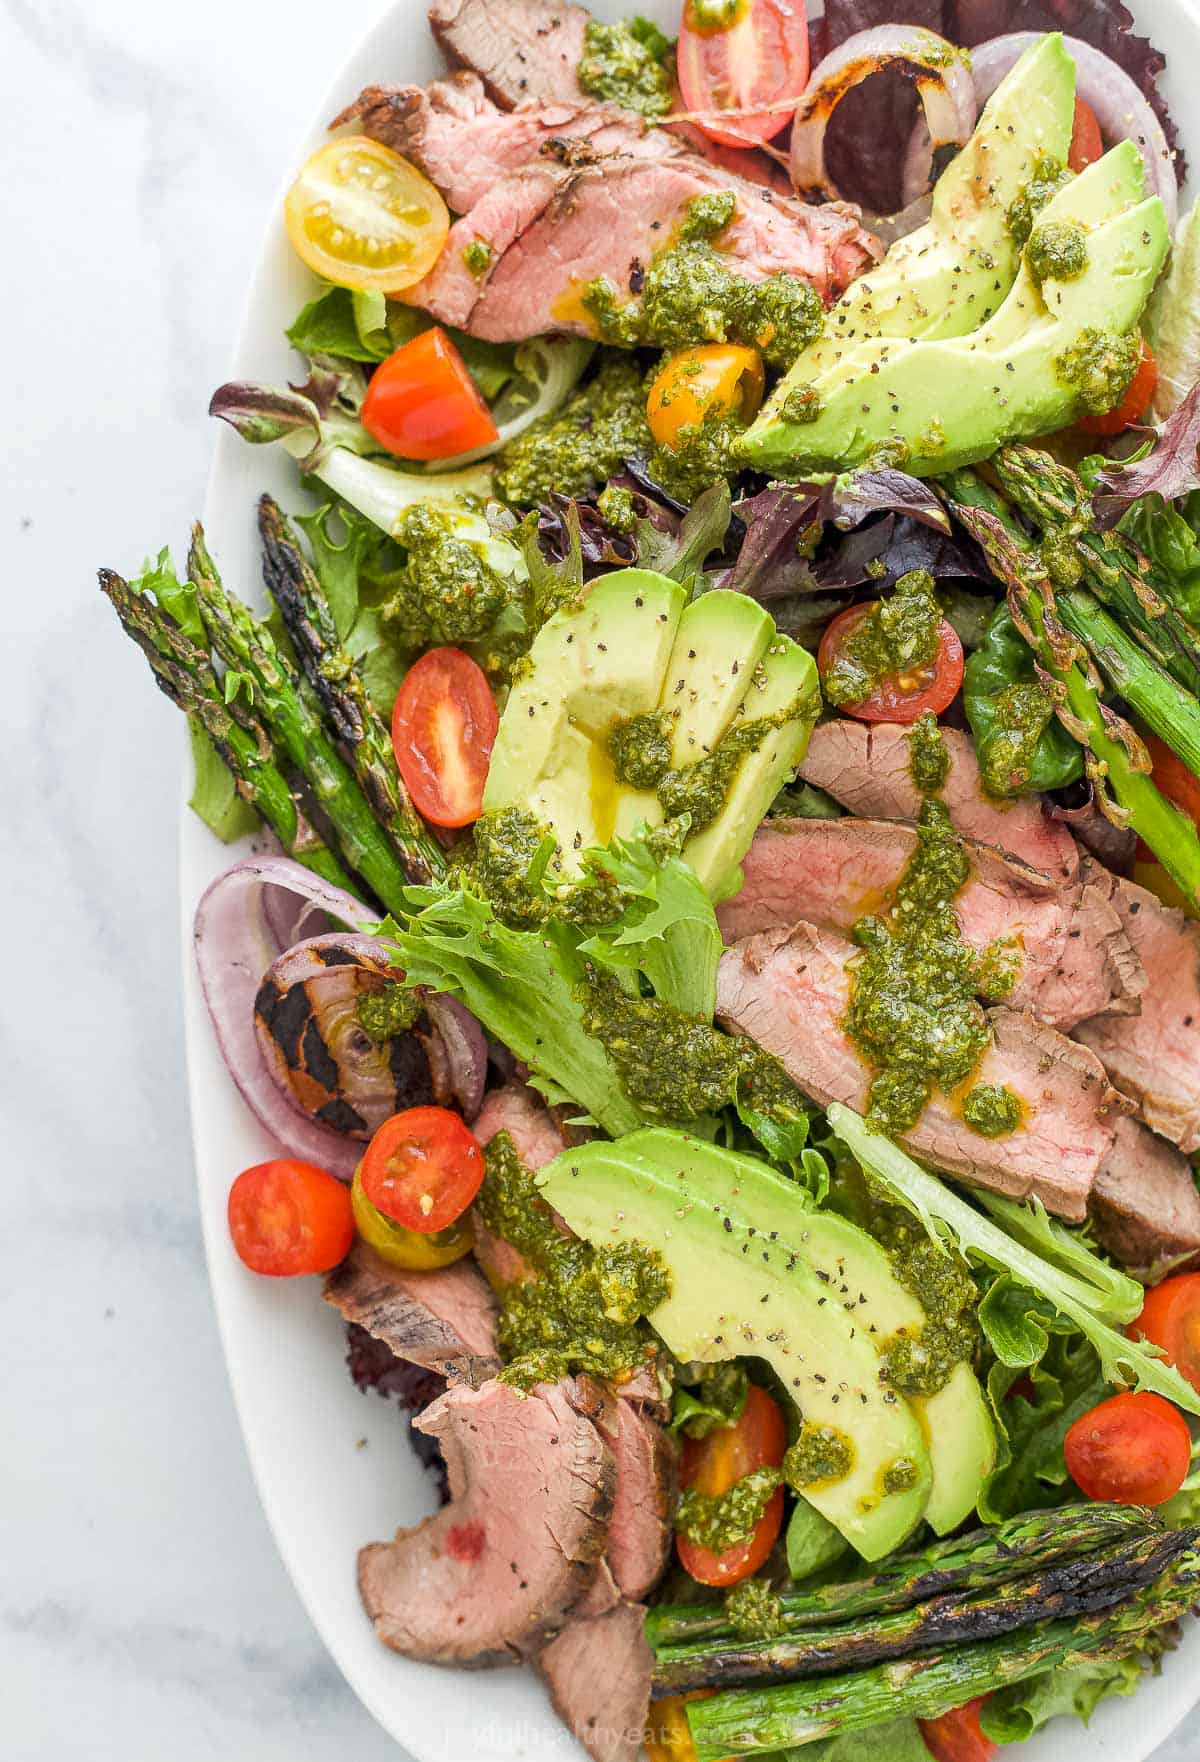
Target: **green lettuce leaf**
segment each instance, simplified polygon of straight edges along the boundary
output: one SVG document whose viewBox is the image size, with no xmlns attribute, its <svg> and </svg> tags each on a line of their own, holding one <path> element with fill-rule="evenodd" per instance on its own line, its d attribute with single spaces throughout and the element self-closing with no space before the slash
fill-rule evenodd
<svg viewBox="0 0 1200 1762">
<path fill-rule="evenodd" d="M 188 726 L 193 762 L 193 786 L 188 805 L 223 842 L 229 843 L 255 830 L 260 824 L 259 817 L 253 809 L 237 792 L 232 774 L 214 747 L 206 731 L 189 716 Z"/>
<path fill-rule="evenodd" d="M 1142 1676 L 1143 1662 L 1136 1652 L 1118 1660 L 1099 1659 L 1071 1668 L 1049 1671 L 1001 1689 L 987 1697 L 981 1713 L 981 1727 L 986 1737 L 1001 1745 L 1026 1742 L 1054 1717 L 1074 1716 L 1087 1723 L 1100 1701 L 1115 1696 L 1133 1695 Z"/>
<path fill-rule="evenodd" d="M 293 347 L 307 356 L 329 355 L 366 363 L 375 363 L 387 357 L 396 346 L 388 327 L 387 303 L 384 295 L 353 291 L 344 287 L 329 286 L 305 305 L 285 334 Z"/>
<path fill-rule="evenodd" d="M 803 1746 L 772 1753 L 761 1758 L 761 1762 L 930 1762 L 930 1753 L 922 1737 L 916 1719 L 903 1719 L 887 1724 L 844 1733 Z"/>
<path fill-rule="evenodd" d="M 1067 1431 L 1077 1418 L 1113 1392 L 1101 1374 L 1096 1353 L 1082 1336 L 1076 1332 L 1047 1335 L 1043 1355 L 1026 1369 L 995 1362 L 988 1373 L 986 1387 L 996 1431 L 997 1457 L 977 1504 L 982 1521 L 996 1523 L 1023 1511 L 1053 1507 L 1078 1497 L 1065 1466 L 1063 1444 Z M 980 1319 L 990 1343 L 989 1326 L 981 1305 Z"/>
<path fill-rule="evenodd" d="M 723 945 L 711 900 L 692 869 L 676 855 L 657 861 L 644 839 L 615 839 L 600 857 L 603 868 L 632 899 L 616 923 L 602 928 L 580 946 L 580 952 L 607 965 L 644 972 L 658 998 L 689 1015 L 711 1022 L 716 1004 L 716 972 Z"/>
<path fill-rule="evenodd" d="M 614 1138 L 649 1123 L 627 1097 L 600 1043 L 584 1030 L 578 993 L 585 981 L 585 967 L 574 931 L 553 919 L 534 931 L 513 930 L 499 921 L 488 901 L 464 891 L 447 888 L 415 888 L 409 891 L 414 910 L 402 925 L 389 919 L 379 932 L 393 943 L 397 965 L 404 968 L 409 985 L 426 985 L 456 997 L 530 1069 L 531 1080 L 551 1102 L 574 1101 Z"/>
<path fill-rule="evenodd" d="M 1064 1255 L 1057 1225 L 1052 1240 L 1056 1261 L 1044 1257 L 982 1214 L 848 1108 L 834 1102 L 826 1112 L 831 1130 L 847 1145 L 867 1173 L 896 1201 L 918 1217 L 934 1240 L 951 1240 L 963 1254 L 973 1256 L 1039 1297 L 1083 1335 L 1096 1351 L 1103 1382 L 1153 1390 L 1191 1414 L 1200 1414 L 1200 1394 L 1143 1339 L 1129 1339 L 1104 1318 L 1120 1308 L 1122 1323 L 1132 1320 L 1142 1305 L 1142 1288 L 1098 1259 L 1085 1245 L 1074 1249 L 1072 1271 L 1055 1262 Z M 1021 1235 L 1035 1235 L 1042 1227 L 1035 1213 L 1012 1207 L 1022 1217 Z M 987 1197 L 983 1201 L 1013 1224 L 1011 1203 Z M 1118 1280 L 1129 1286 L 1127 1302 L 1118 1301 Z"/>
</svg>

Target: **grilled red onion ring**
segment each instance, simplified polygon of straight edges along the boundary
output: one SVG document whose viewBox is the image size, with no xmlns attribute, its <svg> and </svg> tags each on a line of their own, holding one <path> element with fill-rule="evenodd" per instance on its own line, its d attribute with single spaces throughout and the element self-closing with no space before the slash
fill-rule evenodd
<svg viewBox="0 0 1200 1762">
<path fill-rule="evenodd" d="M 236 865 L 212 883 L 197 906 L 193 935 L 201 986 L 224 1061 L 247 1106 L 288 1152 L 349 1180 L 362 1152 L 359 1143 L 304 1109 L 292 1088 L 263 1057 L 255 1021 L 255 1000 L 264 976 L 280 955 L 270 924 L 287 924 L 291 910 L 277 899 L 268 906 L 269 890 L 276 889 L 302 903 L 300 918 L 313 911 L 351 927 L 371 922 L 375 914 L 360 901 L 285 858 L 261 858 Z M 435 1085 L 456 1099 L 468 1119 L 473 1118 L 482 1098 L 487 1050 L 477 1023 L 456 1000 L 430 996 L 426 1001 L 428 1058 Z M 333 940 L 373 961 L 375 974 L 387 974 L 385 947 L 368 936 L 352 933 Z"/>
<path fill-rule="evenodd" d="M 1128 73 L 1103 52 L 1078 38 L 1067 36 L 1063 40 L 1076 65 L 1078 97 L 1093 110 L 1106 144 L 1130 139 L 1138 146 L 1146 166 L 1146 193 L 1158 195 L 1163 202 L 1169 226 L 1173 233 L 1178 215 L 1178 183 L 1168 142 L 1151 105 Z M 1031 42 L 1036 41 L 1043 33 L 1019 30 L 990 40 L 971 50 L 971 75 L 977 113 Z M 903 191 L 906 203 L 914 200 L 929 186 L 932 156 L 929 133 L 918 119 L 906 151 Z"/>
<path fill-rule="evenodd" d="M 935 144 L 961 146 L 970 136 L 977 112 L 973 80 L 963 57 L 943 38 L 921 27 L 887 24 L 856 33 L 825 57 L 812 73 L 796 110 L 792 134 L 791 171 L 793 186 L 803 195 L 819 194 L 834 200 L 842 198 L 827 172 L 824 137 L 833 112 L 849 90 L 876 73 L 892 67 L 912 79 L 920 99 L 929 135 Z M 874 217 L 863 216 L 867 225 L 877 224 Z"/>
</svg>

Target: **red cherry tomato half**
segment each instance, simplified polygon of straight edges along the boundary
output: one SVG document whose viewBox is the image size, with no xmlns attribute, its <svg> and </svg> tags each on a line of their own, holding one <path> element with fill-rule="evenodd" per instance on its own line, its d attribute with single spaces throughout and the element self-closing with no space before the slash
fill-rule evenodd
<svg viewBox="0 0 1200 1762">
<path fill-rule="evenodd" d="M 1072 172 L 1078 173 L 1103 156 L 1104 148 L 1100 128 L 1095 115 L 1089 106 L 1077 97 L 1075 103 L 1072 135 L 1066 164 Z"/>
<path fill-rule="evenodd" d="M 456 648 L 436 648 L 423 655 L 407 673 L 395 701 L 392 723 L 393 748 L 400 773 L 417 810 L 435 825 L 452 828 L 468 825 L 479 817 L 491 753 L 498 727 L 498 710 L 485 674 L 469 656 Z"/>
<path fill-rule="evenodd" d="M 245 1266 L 258 1273 L 277 1277 L 324 1272 L 337 1265 L 347 1255 L 355 1234 L 349 1188 L 324 1170 L 297 1160 L 281 1159 L 258 1164 L 242 1172 L 231 1185 L 227 1207 L 228 1225 L 235 1249 Z"/>
<path fill-rule="evenodd" d="M 715 1430 L 702 1440 L 685 1439 L 681 1463 L 681 1485 L 709 1495 L 722 1495 L 754 1469 L 781 1465 L 787 1444 L 786 1427 L 779 1405 L 762 1389 L 751 1384 L 743 1412 L 735 1424 Z M 728 1588 L 756 1572 L 771 1552 L 781 1527 L 784 1503 L 781 1487 L 770 1498 L 752 1536 L 718 1555 L 680 1535 L 675 1539 L 680 1561 L 686 1571 L 700 1583 Z"/>
<path fill-rule="evenodd" d="M 774 137 L 789 123 L 809 75 L 809 40 L 804 0 L 734 0 L 729 9 L 733 20 L 723 27 L 707 28 L 691 0 L 685 2 L 677 50 L 678 81 L 689 112 L 749 111 L 731 118 L 727 127 L 704 120 L 697 124 L 711 140 L 731 147 L 747 147 Z"/>
<path fill-rule="evenodd" d="M 407 1109 L 385 1121 L 374 1134 L 360 1166 L 360 1181 L 365 1196 L 380 1213 L 405 1228 L 425 1235 L 444 1231 L 460 1217 L 475 1198 L 483 1178 L 484 1164 L 478 1143 L 457 1113 L 433 1105 Z"/>
<path fill-rule="evenodd" d="M 432 327 L 398 348 L 373 374 L 361 409 L 361 424 L 378 443 L 396 456 L 412 460 L 446 459 L 497 440 L 497 427 L 458 350 L 440 327 Z"/>
<path fill-rule="evenodd" d="M 982 1733 L 980 1715 L 985 1697 L 979 1697 L 962 1706 L 932 1719 L 918 1721 L 922 1737 L 935 1762 L 988 1762 L 997 1753 L 998 1745 Z"/>
<path fill-rule="evenodd" d="M 1151 759 L 1153 781 L 1163 796 L 1192 819 L 1200 830 L 1200 782 L 1180 757 L 1157 736 L 1145 731 L 1142 735 Z"/>
<path fill-rule="evenodd" d="M 1132 1338 L 1142 1337 L 1161 1348 L 1167 1359 L 1200 1392 L 1200 1273 L 1174 1275 L 1147 1292 L 1142 1312 L 1127 1330 Z"/>
<path fill-rule="evenodd" d="M 1064 1447 L 1066 1467 L 1085 1496 L 1097 1500 L 1158 1506 L 1176 1495 L 1188 1473 L 1192 1447 L 1189 1429 L 1180 1412 L 1162 1397 L 1151 1392 L 1122 1393 L 1103 1402 L 1076 1420 L 1065 1436 Z"/>
<path fill-rule="evenodd" d="M 962 684 L 964 668 L 963 646 L 951 623 L 943 619 L 939 627 L 939 647 L 933 662 L 910 673 L 890 676 L 881 680 L 871 695 L 857 704 L 841 706 L 847 715 L 865 721 L 912 722 L 926 712 L 940 713 L 949 706 Z M 823 634 L 818 650 L 818 672 L 824 680 L 849 636 L 878 603 L 873 601 L 847 608 L 832 620 Z"/>
<path fill-rule="evenodd" d="M 1157 383 L 1157 364 L 1155 356 L 1143 338 L 1140 342 L 1138 363 L 1122 401 L 1110 411 L 1086 416 L 1077 423 L 1078 428 L 1089 435 L 1100 436 L 1112 436 L 1120 433 L 1129 426 L 1142 420 L 1148 410 L 1153 399 Z"/>
</svg>

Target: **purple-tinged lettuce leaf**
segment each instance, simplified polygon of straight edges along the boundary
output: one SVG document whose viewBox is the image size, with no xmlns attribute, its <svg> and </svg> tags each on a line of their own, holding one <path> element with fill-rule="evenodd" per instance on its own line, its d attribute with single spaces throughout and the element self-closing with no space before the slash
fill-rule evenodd
<svg viewBox="0 0 1200 1762">
<path fill-rule="evenodd" d="M 845 531 L 858 526 L 872 513 L 887 512 L 907 516 L 945 533 L 951 532 L 951 523 L 945 508 L 928 484 L 894 468 L 853 472 L 836 477 L 821 485 L 817 509 L 819 517 Z"/>
<path fill-rule="evenodd" d="M 1154 444 L 1146 454 L 1130 462 L 1109 465 L 1097 474 L 1093 507 L 1100 530 L 1112 529 L 1134 502 L 1147 495 L 1160 494 L 1168 504 L 1200 487 L 1200 382 L 1192 388 L 1176 411 L 1158 428 Z"/>
</svg>

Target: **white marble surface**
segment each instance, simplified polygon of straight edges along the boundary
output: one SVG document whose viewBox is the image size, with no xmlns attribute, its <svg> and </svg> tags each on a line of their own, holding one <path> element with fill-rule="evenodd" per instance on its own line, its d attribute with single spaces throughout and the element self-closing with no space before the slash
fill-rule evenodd
<svg viewBox="0 0 1200 1762">
<path fill-rule="evenodd" d="M 242 1454 L 207 1290 L 193 1190 L 177 989 L 176 822 L 179 746 L 174 718 L 122 644 L 93 582 L 97 564 L 129 569 L 164 541 L 179 545 L 201 501 L 210 441 L 206 397 L 222 374 L 266 207 L 301 127 L 351 36 L 380 11 L 380 0 L 206 0 L 202 6 L 131 0 L 0 0 L 0 330 L 7 422 L 0 490 L 5 626 L 0 792 L 8 981 L 0 1051 L 5 1147 L 0 1236 L 0 1391 L 0 1755 L 10 1762 L 343 1762 L 394 1762 L 403 1755 L 351 1697 L 313 1632 L 276 1557 Z M 1155 1762 L 1187 1762 L 1200 1740 L 1194 1723 Z"/>
</svg>

